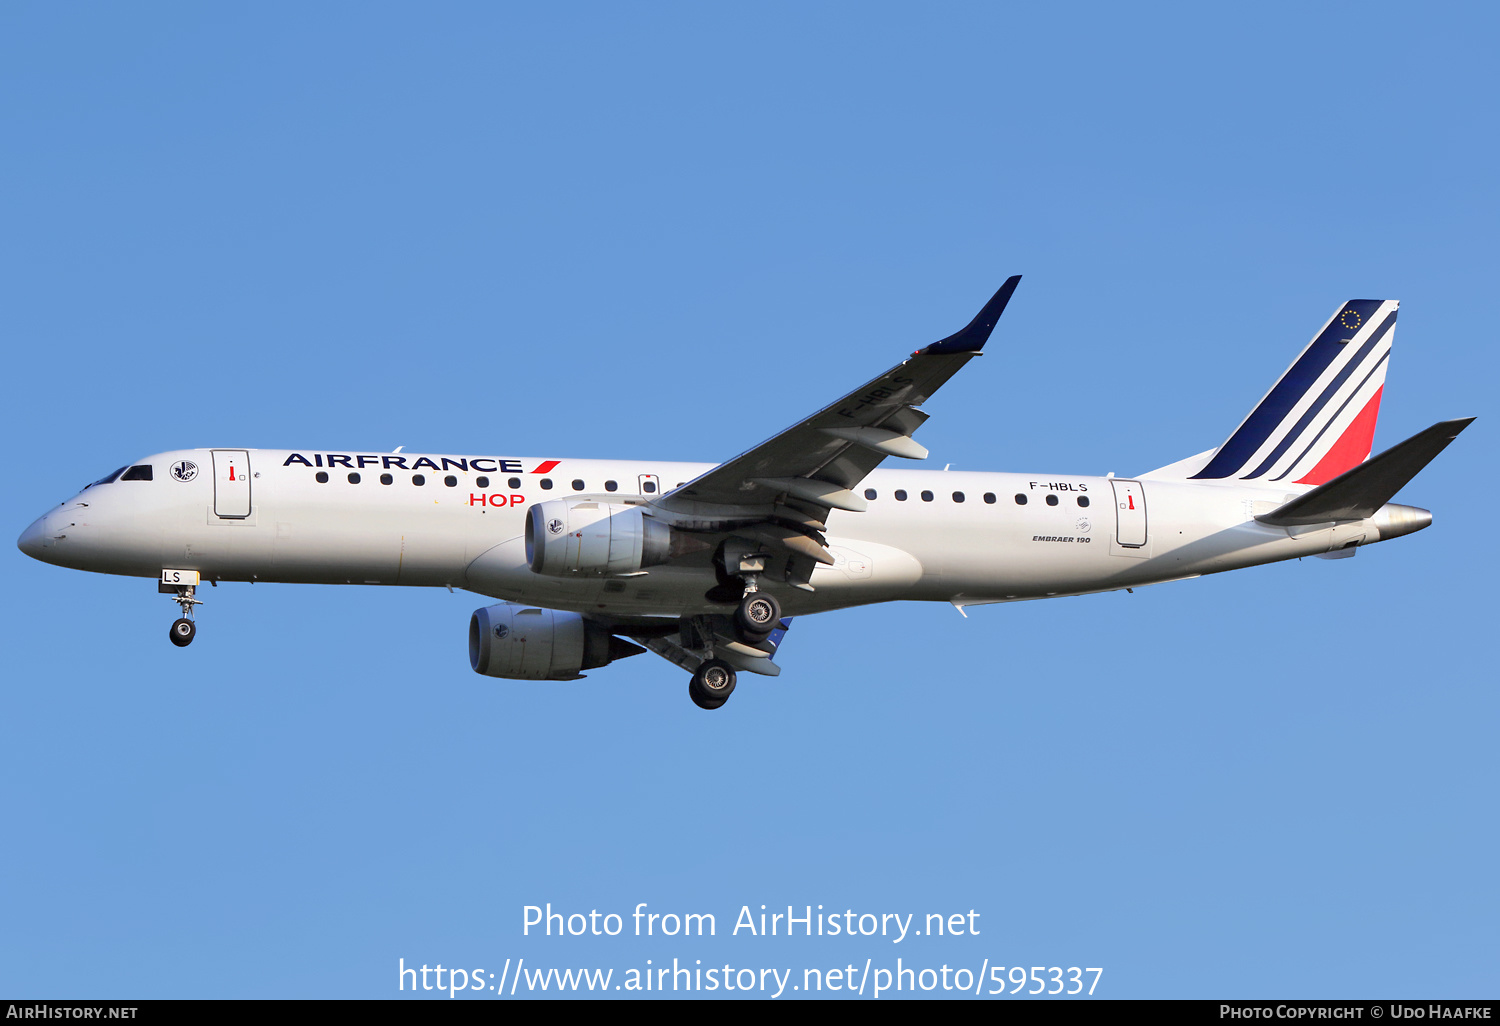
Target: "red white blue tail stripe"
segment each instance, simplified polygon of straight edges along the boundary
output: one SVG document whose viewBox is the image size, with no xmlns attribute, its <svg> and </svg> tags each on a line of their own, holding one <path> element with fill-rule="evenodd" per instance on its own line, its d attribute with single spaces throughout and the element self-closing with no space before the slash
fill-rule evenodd
<svg viewBox="0 0 1500 1026">
<path fill-rule="evenodd" d="M 1393 300 L 1352 300 L 1340 307 L 1279 380 L 1193 479 L 1234 479 L 1317 486 L 1366 460 L 1371 450 L 1399 303 Z"/>
</svg>

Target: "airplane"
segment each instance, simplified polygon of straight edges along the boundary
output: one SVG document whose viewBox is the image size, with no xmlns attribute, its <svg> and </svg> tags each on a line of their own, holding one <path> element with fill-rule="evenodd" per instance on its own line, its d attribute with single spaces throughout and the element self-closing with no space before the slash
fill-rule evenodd
<svg viewBox="0 0 1500 1026">
<path fill-rule="evenodd" d="M 723 707 L 742 673 L 779 675 L 775 657 L 793 617 L 866 604 L 905 600 L 949 602 L 962 613 L 971 606 L 1120 590 L 1307 556 L 1337 558 L 1429 526 L 1430 511 L 1389 501 L 1474 419 L 1442 421 L 1370 459 L 1399 303 L 1387 299 L 1343 303 L 1222 445 L 1136 477 L 963 472 L 882 467 L 887 458 L 922 461 L 929 453 L 913 436 L 929 415 L 921 409 L 937 389 L 982 352 L 1021 278 L 1010 277 L 965 328 L 930 345 L 783 432 L 719 465 L 679 462 L 227 448 L 177 450 L 148 456 L 108 474 L 37 519 L 18 539 L 19 549 L 42 562 L 94 572 L 149 577 L 181 607 L 168 635 L 180 647 L 195 639 L 199 586 L 235 581 L 456 587 L 498 601 L 470 615 L 468 644 L 471 669 L 492 678 L 565 681 L 648 649 L 689 672 L 689 698 L 703 710 Z"/>
</svg>

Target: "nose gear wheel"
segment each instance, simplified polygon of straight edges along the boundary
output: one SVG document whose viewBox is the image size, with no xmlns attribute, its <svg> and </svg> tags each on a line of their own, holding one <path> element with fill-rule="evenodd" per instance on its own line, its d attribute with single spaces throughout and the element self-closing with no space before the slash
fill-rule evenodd
<svg viewBox="0 0 1500 1026">
<path fill-rule="evenodd" d="M 169 637 L 173 644 L 179 647 L 186 647 L 194 638 L 196 631 L 196 627 L 193 621 L 184 617 L 174 621 L 169 632 Z"/>
<path fill-rule="evenodd" d="M 191 619 L 193 607 L 204 603 L 195 598 L 195 587 L 191 585 L 177 587 L 174 600 L 181 608 L 182 616 L 173 622 L 169 630 L 169 638 L 176 647 L 185 647 L 191 643 L 196 634 L 196 623 Z"/>
</svg>

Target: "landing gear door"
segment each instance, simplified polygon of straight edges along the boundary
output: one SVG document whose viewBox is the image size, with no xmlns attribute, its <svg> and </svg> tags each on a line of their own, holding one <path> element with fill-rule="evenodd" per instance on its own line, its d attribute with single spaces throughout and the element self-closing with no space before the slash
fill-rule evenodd
<svg viewBox="0 0 1500 1026">
<path fill-rule="evenodd" d="M 1116 504 L 1117 526 L 1116 540 L 1118 545 L 1129 548 L 1143 547 L 1147 541 L 1147 518 L 1143 487 L 1139 481 L 1111 479 Z"/>
<path fill-rule="evenodd" d="M 247 450 L 212 450 L 215 482 L 214 506 L 216 515 L 221 518 L 247 518 L 251 512 L 251 485 L 249 456 Z"/>
<path fill-rule="evenodd" d="M 639 475 L 639 489 L 642 494 L 651 497 L 657 496 L 661 494 L 659 481 L 657 475 Z"/>
</svg>

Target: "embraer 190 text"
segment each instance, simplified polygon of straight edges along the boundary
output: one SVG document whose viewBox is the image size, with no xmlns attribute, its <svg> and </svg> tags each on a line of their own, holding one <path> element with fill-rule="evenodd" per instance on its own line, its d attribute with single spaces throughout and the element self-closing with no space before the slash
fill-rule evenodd
<svg viewBox="0 0 1500 1026">
<path fill-rule="evenodd" d="M 1333 559 L 1428 526 L 1430 512 L 1389 501 L 1473 419 L 1444 421 L 1369 459 L 1399 304 L 1389 300 L 1354 300 L 1342 305 L 1253 410 L 1219 447 L 1137 477 L 951 472 L 880 467 L 888 457 L 921 461 L 928 453 L 912 436 L 929 416 L 922 408 L 939 387 L 980 353 L 1020 280 L 1008 279 L 971 323 L 771 439 L 719 465 L 498 456 L 214 448 L 163 452 L 114 471 L 37 519 L 18 540 L 25 554 L 62 567 L 151 578 L 182 607 L 169 636 L 180 647 L 194 640 L 198 585 L 229 581 L 458 587 L 501 601 L 473 612 L 469 627 L 469 662 L 480 675 L 525 680 L 576 680 L 587 670 L 649 649 L 689 672 L 691 700 L 706 710 L 725 704 L 741 672 L 777 676 L 776 651 L 793 616 L 897 599 L 943 601 L 959 607 L 1123 589 L 1312 555 Z"/>
</svg>

